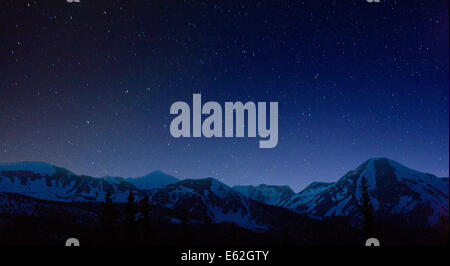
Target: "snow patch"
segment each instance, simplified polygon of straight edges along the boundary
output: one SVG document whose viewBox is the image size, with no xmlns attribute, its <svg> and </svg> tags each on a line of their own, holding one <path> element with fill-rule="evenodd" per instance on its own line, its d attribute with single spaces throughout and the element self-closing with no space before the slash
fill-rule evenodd
<svg viewBox="0 0 450 266">
<path fill-rule="evenodd" d="M 42 162 L 23 162 L 19 163 L 15 163 L 5 164 L 0 165 L 0 172 L 5 171 L 28 171 L 45 176 L 45 175 L 52 176 L 56 171 L 55 167 L 50 164 Z"/>
</svg>

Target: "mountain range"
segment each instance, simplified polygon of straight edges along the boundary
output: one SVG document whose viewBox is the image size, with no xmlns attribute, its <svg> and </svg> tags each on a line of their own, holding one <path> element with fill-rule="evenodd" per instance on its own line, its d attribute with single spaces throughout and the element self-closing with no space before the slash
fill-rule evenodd
<svg viewBox="0 0 450 266">
<path fill-rule="evenodd" d="M 74 174 L 69 170 L 41 162 L 25 162 L 0 165 L 0 212 L 26 212 L 31 205 L 26 199 L 36 199 L 63 203 L 86 202 L 103 202 L 107 191 L 111 191 L 113 200 L 118 203 L 126 202 L 130 189 L 134 191 L 138 200 L 147 194 L 151 203 L 160 207 L 179 212 L 187 211 L 191 218 L 191 223 L 203 224 L 210 223 L 228 223 L 257 232 L 262 232 L 275 228 L 283 229 L 288 223 L 303 224 L 318 223 L 338 217 L 346 217 L 356 225 L 360 219 L 358 207 L 361 200 L 361 179 L 366 178 L 376 217 L 386 220 L 390 219 L 411 225 L 428 227 L 437 225 L 444 219 L 448 220 L 449 212 L 449 178 L 440 178 L 433 175 L 413 170 L 387 158 L 375 158 L 366 161 L 335 182 L 329 183 L 314 182 L 297 194 L 289 186 L 275 186 L 267 185 L 230 187 L 213 178 L 181 180 L 158 171 L 139 178 L 106 177 L 100 178 Z M 7 205 L 7 195 L 16 194 L 24 196 L 23 200 Z M 180 223 L 180 218 L 168 217 L 170 222 Z"/>
<path fill-rule="evenodd" d="M 325 218 L 339 216 L 352 217 L 356 219 L 359 215 L 358 205 L 361 201 L 361 180 L 364 176 L 368 182 L 368 188 L 375 211 L 379 217 L 387 218 L 391 217 L 400 218 L 402 223 L 430 226 L 439 223 L 442 218 L 449 218 L 449 183 L 448 178 L 440 178 L 433 175 L 413 170 L 394 161 L 386 158 L 376 158 L 368 160 L 356 168 L 346 174 L 336 182 L 330 183 L 315 182 L 296 194 L 284 187 L 273 187 L 265 186 L 237 188 L 240 192 L 251 198 L 273 205 L 285 208 L 314 217 Z"/>
</svg>

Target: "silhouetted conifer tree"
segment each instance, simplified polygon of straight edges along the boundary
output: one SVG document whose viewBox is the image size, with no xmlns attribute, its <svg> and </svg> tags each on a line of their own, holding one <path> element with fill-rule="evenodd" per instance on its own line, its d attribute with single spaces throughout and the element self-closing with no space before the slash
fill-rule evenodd
<svg viewBox="0 0 450 266">
<path fill-rule="evenodd" d="M 141 220 L 142 240 L 143 244 L 147 244 L 149 243 L 150 233 L 150 208 L 149 199 L 148 195 L 145 195 L 140 202 L 139 206 L 141 215 Z"/>
<path fill-rule="evenodd" d="M 105 235 L 105 239 L 108 241 L 114 241 L 115 235 L 115 222 L 117 217 L 117 213 L 112 200 L 112 195 L 111 191 L 107 190 L 105 196 L 105 200 L 103 204 L 103 209 L 100 218 L 103 228 L 103 232 Z M 112 244 L 114 243 L 110 243 L 108 244 Z"/>
<path fill-rule="evenodd" d="M 358 206 L 361 214 L 362 214 L 363 218 L 363 223 L 364 237 L 366 238 L 373 237 L 374 231 L 374 209 L 371 198 L 370 197 L 368 189 L 369 189 L 368 180 L 364 177 L 362 177 L 360 185 L 361 192 L 361 196 L 360 203 Z"/>
<path fill-rule="evenodd" d="M 127 203 L 125 211 L 125 224 L 130 226 L 134 224 L 137 211 L 137 209 L 133 192 L 130 188 L 129 194 L 127 198 Z"/>
<path fill-rule="evenodd" d="M 125 219 L 124 223 L 125 227 L 125 235 L 126 233 L 125 239 L 127 239 L 130 244 L 134 243 L 135 245 L 137 238 L 135 225 L 135 221 L 137 210 L 137 208 L 133 191 L 130 188 L 129 194 L 127 198 L 127 203 L 125 209 Z"/>
</svg>

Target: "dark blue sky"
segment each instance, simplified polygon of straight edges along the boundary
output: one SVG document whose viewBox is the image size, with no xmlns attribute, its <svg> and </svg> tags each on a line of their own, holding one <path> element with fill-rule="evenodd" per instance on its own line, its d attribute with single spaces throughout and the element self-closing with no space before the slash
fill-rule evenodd
<svg viewBox="0 0 450 266">
<path fill-rule="evenodd" d="M 31 160 L 45 161 L 68 168 L 78 174 L 136 176 L 158 169 L 181 178 L 214 177 L 228 184 L 288 184 L 297 191 L 313 181 L 334 181 L 370 157 L 388 157 L 415 169 L 443 176 L 449 176 L 449 24 L 448 1 L 383 1 L 379 4 L 362 1 L 251 1 L 223 1 L 215 4 L 210 1 L 106 1 L 81 0 L 81 4 L 70 4 L 62 1 L 7 1 L 0 10 L 0 163 Z M 191 102 L 193 93 L 202 93 L 202 101 L 279 101 L 279 143 L 275 149 L 258 149 L 258 138 L 176 139 L 170 135 L 169 126 L 173 117 L 169 113 L 170 105 L 176 101 Z"/>
</svg>

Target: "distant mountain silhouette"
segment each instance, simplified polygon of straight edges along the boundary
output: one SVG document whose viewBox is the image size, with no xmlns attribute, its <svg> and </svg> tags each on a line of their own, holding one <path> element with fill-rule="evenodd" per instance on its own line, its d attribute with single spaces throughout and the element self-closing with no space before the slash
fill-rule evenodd
<svg viewBox="0 0 450 266">
<path fill-rule="evenodd" d="M 297 212 L 324 219 L 337 216 L 358 218 L 360 214 L 357 206 L 360 202 L 361 198 L 360 182 L 362 177 L 367 178 L 369 185 L 369 192 L 374 204 L 376 215 L 382 219 L 401 218 L 398 222 L 430 226 L 436 224 L 443 218 L 449 219 L 449 187 L 448 178 L 440 178 L 433 175 L 413 170 L 395 161 L 385 158 L 374 158 L 363 163 L 354 170 L 350 171 L 336 182 L 332 183 L 323 183 L 315 182 L 310 185 L 300 192 L 292 196 L 287 200 L 279 201 L 279 196 L 275 193 L 265 193 L 266 187 L 253 188 L 251 193 L 243 193 L 256 200 L 293 210 Z M 261 198 L 261 194 L 265 194 L 267 197 Z M 272 199 L 266 198 L 271 195 Z"/>
<path fill-rule="evenodd" d="M 333 183 L 313 183 L 297 194 L 287 186 L 260 185 L 256 186 L 236 186 L 232 188 L 212 178 L 179 180 L 171 176 L 158 171 L 139 178 L 127 178 L 111 177 L 97 178 L 75 174 L 65 169 L 41 162 L 26 162 L 0 165 L 0 192 L 20 194 L 38 199 L 65 202 L 104 202 L 106 192 L 110 190 L 114 202 L 126 202 L 129 190 L 135 191 L 137 200 L 147 194 L 152 204 L 179 211 L 183 209 L 189 210 L 191 217 L 199 223 L 234 223 L 242 227 L 258 231 L 274 227 L 282 227 L 283 220 L 275 221 L 269 212 L 284 212 L 279 209 L 304 215 L 300 220 L 307 222 L 310 218 L 324 220 L 336 217 L 345 217 L 355 221 L 361 217 L 357 207 L 361 199 L 360 181 L 363 176 L 368 180 L 369 192 L 373 202 L 376 216 L 383 219 L 399 218 L 402 223 L 421 226 L 432 226 L 438 224 L 443 218 L 448 220 L 449 210 L 449 191 L 448 178 L 439 178 L 433 175 L 415 171 L 387 158 L 376 158 L 368 160 Z M 268 205 L 279 207 L 274 209 Z"/>
<path fill-rule="evenodd" d="M 104 177 L 105 180 L 112 183 L 117 182 L 127 182 L 133 185 L 137 188 L 146 190 L 163 187 L 167 185 L 175 183 L 180 180 L 170 175 L 166 174 L 158 170 L 141 177 L 131 177 L 127 178 L 115 177 Z"/>
</svg>

